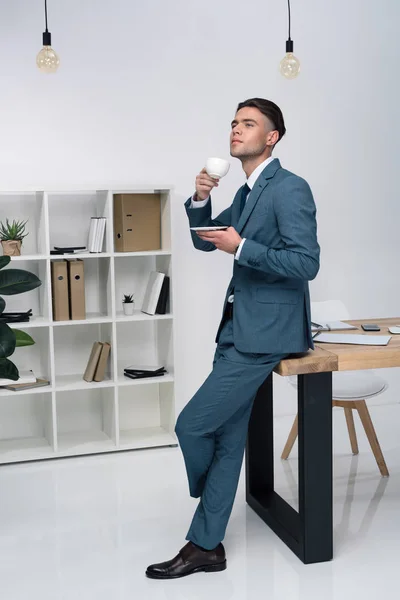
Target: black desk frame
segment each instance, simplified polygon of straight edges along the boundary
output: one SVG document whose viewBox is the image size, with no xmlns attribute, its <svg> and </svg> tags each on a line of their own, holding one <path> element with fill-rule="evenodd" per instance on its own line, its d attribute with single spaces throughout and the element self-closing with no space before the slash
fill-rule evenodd
<svg viewBox="0 0 400 600">
<path fill-rule="evenodd" d="M 298 462 L 299 484 L 299 512 L 293 509 L 274 489 L 273 405 L 273 374 L 272 372 L 259 389 L 255 398 L 249 425 L 246 453 L 246 501 L 261 518 L 305 564 L 329 561 L 333 556 L 332 458 L 332 372 L 324 372 L 298 375 L 298 439 L 299 457 Z"/>
</svg>

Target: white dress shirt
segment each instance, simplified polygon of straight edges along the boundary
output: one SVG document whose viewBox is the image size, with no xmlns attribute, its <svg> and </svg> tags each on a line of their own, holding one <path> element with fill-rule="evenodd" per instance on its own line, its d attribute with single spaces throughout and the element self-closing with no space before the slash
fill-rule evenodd
<svg viewBox="0 0 400 600">
<path fill-rule="evenodd" d="M 266 166 L 276 158 L 271 156 L 260 164 L 251 174 L 247 180 L 247 185 L 249 186 L 250 190 L 246 198 L 246 202 L 256 181 L 261 173 L 266 167 Z M 210 199 L 209 197 L 202 201 L 201 200 L 195 201 L 192 196 L 191 208 L 200 208 L 205 206 Z M 242 238 L 241 242 L 234 257 L 238 261 L 244 242 L 245 244 L 246 238 Z M 228 297 L 228 302 L 233 302 L 233 294 Z"/>
</svg>

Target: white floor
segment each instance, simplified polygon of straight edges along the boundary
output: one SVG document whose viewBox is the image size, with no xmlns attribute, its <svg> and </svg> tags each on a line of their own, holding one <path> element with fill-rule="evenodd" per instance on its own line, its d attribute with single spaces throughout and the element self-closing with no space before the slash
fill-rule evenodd
<svg viewBox="0 0 400 600">
<path fill-rule="evenodd" d="M 350 455 L 342 410 L 335 409 L 335 554 L 333 562 L 304 566 L 264 524 L 244 502 L 244 470 L 224 543 L 227 551 L 228 569 L 222 573 L 198 574 L 174 581 L 156 581 L 147 579 L 144 574 L 147 564 L 172 558 L 185 542 L 184 538 L 197 502 L 188 496 L 185 471 L 179 447 L 6 466 L 0 468 L 0 594 L 1 600 L 226 600 L 230 599 L 331 600 L 397 598 L 400 546 L 400 405 L 373 407 L 371 412 L 391 475 L 389 479 L 382 479 L 359 427 L 360 454 L 357 458 Z M 283 463 L 277 458 L 277 484 L 282 495 L 296 506 L 296 451 L 290 461 Z M 280 451 L 291 424 L 291 417 L 276 418 L 276 448 Z"/>
</svg>

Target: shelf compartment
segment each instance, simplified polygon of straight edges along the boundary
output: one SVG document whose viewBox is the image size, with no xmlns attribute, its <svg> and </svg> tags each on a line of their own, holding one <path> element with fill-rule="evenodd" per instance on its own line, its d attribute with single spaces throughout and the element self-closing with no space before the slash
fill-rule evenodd
<svg viewBox="0 0 400 600">
<path fill-rule="evenodd" d="M 21 248 L 21 253 L 29 256 L 38 255 L 44 255 L 48 252 L 47 248 L 46 209 L 44 197 L 44 192 L 19 192 L 1 193 L 0 214 L 0 221 L 4 222 L 8 218 L 10 222 L 14 220 L 27 221 L 25 230 L 29 233 L 23 240 Z"/>
<path fill-rule="evenodd" d="M 48 328 L 42 327 L 29 327 L 26 331 L 33 339 L 35 343 L 30 346 L 17 347 L 14 352 L 9 358 L 17 367 L 19 371 L 27 371 L 32 370 L 34 374 L 37 378 L 45 378 L 51 382 L 51 377 L 50 342 L 50 333 Z M 25 323 L 17 324 L 12 323 L 11 327 L 16 329 L 25 330 Z M 10 392 L 16 394 L 20 392 Z"/>
<path fill-rule="evenodd" d="M 169 190 L 149 190 L 141 191 L 137 190 L 128 192 L 112 191 L 111 194 L 112 210 L 114 210 L 115 195 L 131 196 L 132 197 L 145 195 L 145 196 L 150 198 L 155 196 L 160 205 L 160 228 L 161 240 L 159 240 L 157 245 L 162 247 L 153 250 L 143 251 L 153 253 L 161 251 L 171 252 L 171 203 Z M 116 219 L 114 214 L 113 223 L 114 230 L 118 225 L 118 219 Z M 123 227 L 129 223 L 124 221 L 119 224 Z M 114 252 L 117 252 L 114 242 L 113 248 Z M 113 230 L 113 240 L 115 243 L 115 235 Z M 142 209 L 138 208 L 138 215 Z M 121 254 L 125 254 L 125 252 L 121 252 Z"/>
<path fill-rule="evenodd" d="M 0 396 L 0 462 L 5 463 L 44 458 L 51 456 L 54 452 L 53 412 L 51 391 L 47 388 L 41 388 L 40 393 L 29 393 L 9 392 L 15 396 Z"/>
<path fill-rule="evenodd" d="M 100 257 L 95 259 L 84 259 L 84 265 L 85 287 L 85 295 L 86 311 L 89 318 L 96 319 L 100 317 L 112 317 L 111 288 L 111 266 L 110 259 L 105 257 Z"/>
<path fill-rule="evenodd" d="M 85 320 L 77 320 L 53 321 L 54 326 L 76 323 L 85 323 L 90 320 L 95 323 L 100 322 L 112 321 L 111 290 L 111 267 L 110 258 L 96 256 L 94 259 L 83 259 L 84 267 L 85 299 L 85 304 L 86 316 Z M 56 262 L 60 260 L 72 260 L 71 255 L 60 256 L 54 255 L 51 262 Z"/>
<path fill-rule="evenodd" d="M 55 385 L 56 389 L 87 389 L 91 386 L 100 388 L 109 385 L 114 376 L 113 371 L 113 363 L 112 354 L 114 350 L 112 336 L 112 323 L 105 323 L 103 324 L 81 324 L 78 328 L 74 325 L 68 325 L 53 328 L 54 342 L 55 380 Z M 83 376 L 90 354 L 94 341 L 107 342 L 111 343 L 111 350 L 104 381 L 89 383 L 83 380 Z"/>
<path fill-rule="evenodd" d="M 24 312 L 32 308 L 32 313 L 31 322 L 35 319 L 44 322 L 48 322 L 50 315 L 48 296 L 48 288 L 47 265 L 46 260 L 22 260 L 16 261 L 12 260 L 3 270 L 12 269 L 26 270 L 36 275 L 42 282 L 40 286 L 32 290 L 20 294 L 12 295 L 8 295 L 4 297 L 6 304 L 5 312 L 15 312 L 19 311 Z"/>
<path fill-rule="evenodd" d="M 96 390 L 92 389 L 65 392 L 61 391 L 56 393 L 56 407 L 58 452 L 63 455 L 88 454 L 94 452 L 115 450 L 116 446 L 115 413 L 114 388 L 102 388 Z"/>
<path fill-rule="evenodd" d="M 87 246 L 91 217 L 107 217 L 106 229 L 102 250 L 110 252 L 112 248 L 107 248 L 107 241 L 109 237 L 107 234 L 107 229 L 110 225 L 109 213 L 108 209 L 107 200 L 108 195 L 106 191 L 84 191 L 80 192 L 48 192 L 50 238 L 50 249 L 54 249 L 54 246 Z"/>
<path fill-rule="evenodd" d="M 140 380 L 130 380 L 123 375 L 125 368 L 132 365 L 143 366 L 150 365 L 163 365 L 171 376 L 173 372 L 173 335 L 172 320 L 154 320 L 150 321 L 129 321 L 125 322 L 117 321 L 116 326 L 117 350 L 117 378 L 119 382 L 131 381 L 137 384 Z M 162 379 L 168 376 L 164 375 Z"/>
<path fill-rule="evenodd" d="M 124 387 L 118 389 L 119 421 L 120 448 L 142 448 L 178 444 L 174 432 L 175 422 L 174 399 L 174 385 L 170 382 L 162 382 L 150 386 Z"/>
<path fill-rule="evenodd" d="M 172 279 L 171 258 L 171 254 L 155 255 L 141 255 L 129 260 L 125 256 L 116 258 L 114 262 L 115 268 L 116 317 L 118 319 L 125 320 L 129 318 L 124 315 L 122 307 L 122 300 L 125 294 L 133 294 L 135 306 L 135 318 L 137 319 L 139 315 L 143 315 L 143 319 L 149 318 L 160 317 L 164 318 L 171 315 L 173 309 L 171 301 L 172 293 Z M 163 273 L 170 277 L 170 288 L 166 311 L 166 315 L 147 315 L 141 312 L 144 297 L 146 290 L 149 277 L 151 271 L 155 271 Z"/>
</svg>

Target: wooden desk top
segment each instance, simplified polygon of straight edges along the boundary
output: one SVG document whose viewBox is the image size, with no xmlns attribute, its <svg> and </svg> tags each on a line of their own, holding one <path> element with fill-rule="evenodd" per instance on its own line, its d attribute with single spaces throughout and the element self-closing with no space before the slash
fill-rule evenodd
<svg viewBox="0 0 400 600">
<path fill-rule="evenodd" d="M 378 335 L 392 335 L 391 339 L 386 346 L 370 346 L 343 344 L 318 343 L 315 338 L 315 350 L 309 350 L 308 352 L 290 356 L 282 361 L 275 367 L 274 372 L 283 376 L 331 371 L 340 371 L 400 367 L 400 334 L 391 334 L 388 330 L 388 326 L 400 324 L 400 317 L 394 318 L 385 318 L 354 320 L 343 321 L 356 326 L 359 330 L 337 331 L 333 333 L 347 334 Z M 377 323 L 381 328 L 381 332 L 366 332 L 361 329 L 361 323 Z"/>
</svg>

